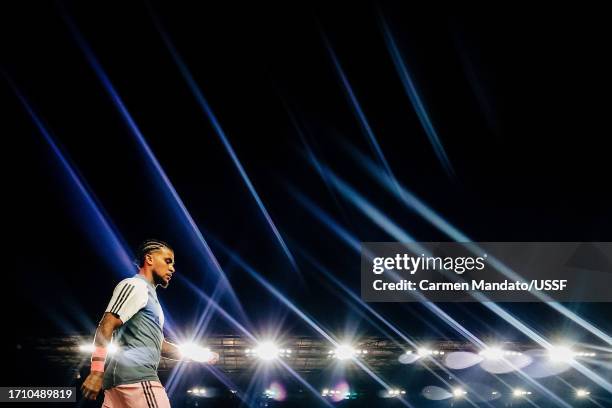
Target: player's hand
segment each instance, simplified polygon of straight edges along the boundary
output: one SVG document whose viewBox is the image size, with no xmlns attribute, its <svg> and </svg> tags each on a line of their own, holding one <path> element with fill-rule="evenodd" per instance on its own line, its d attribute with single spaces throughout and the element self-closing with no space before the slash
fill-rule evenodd
<svg viewBox="0 0 612 408">
<path fill-rule="evenodd" d="M 91 372 L 82 384 L 81 389 L 83 396 L 88 399 L 95 400 L 98 396 L 103 384 L 103 373 L 99 372 Z"/>
</svg>

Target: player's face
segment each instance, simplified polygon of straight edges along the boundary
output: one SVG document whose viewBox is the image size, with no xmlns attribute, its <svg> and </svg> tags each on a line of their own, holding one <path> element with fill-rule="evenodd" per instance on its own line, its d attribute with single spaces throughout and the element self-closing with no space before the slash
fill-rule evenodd
<svg viewBox="0 0 612 408">
<path fill-rule="evenodd" d="M 174 266 L 174 254 L 172 250 L 165 247 L 150 254 L 152 259 L 152 266 L 153 276 L 155 283 L 160 285 L 164 288 L 167 288 L 172 277 L 175 271 Z"/>
</svg>

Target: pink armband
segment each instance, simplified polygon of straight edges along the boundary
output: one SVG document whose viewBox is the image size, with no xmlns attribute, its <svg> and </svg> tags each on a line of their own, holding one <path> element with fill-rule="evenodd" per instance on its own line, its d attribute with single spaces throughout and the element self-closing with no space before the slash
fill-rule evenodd
<svg viewBox="0 0 612 408">
<path fill-rule="evenodd" d="M 94 372 L 94 371 L 99 372 L 104 372 L 104 368 L 107 351 L 107 347 L 95 347 L 92 355 L 91 362 L 91 371 Z"/>
</svg>

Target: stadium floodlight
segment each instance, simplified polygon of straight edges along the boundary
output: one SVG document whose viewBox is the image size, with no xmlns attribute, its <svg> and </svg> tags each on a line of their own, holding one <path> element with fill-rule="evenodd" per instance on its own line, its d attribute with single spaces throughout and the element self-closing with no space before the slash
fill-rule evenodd
<svg viewBox="0 0 612 408">
<path fill-rule="evenodd" d="M 294 352 L 290 349 L 278 348 L 280 347 L 271 341 L 265 341 L 258 344 L 255 348 L 251 349 L 249 348 L 245 350 L 246 355 L 252 357 L 256 357 L 264 361 L 270 361 L 275 360 L 282 357 L 288 357 Z"/>
<path fill-rule="evenodd" d="M 424 358 L 422 357 L 435 356 L 440 356 L 445 354 L 445 352 L 441 350 L 434 350 L 424 347 L 422 347 L 417 349 L 417 353 L 419 357 Z"/>
<path fill-rule="evenodd" d="M 203 347 L 198 345 L 194 343 L 189 342 L 178 345 L 179 351 L 182 357 L 193 361 L 200 362 L 207 362 L 213 359 L 214 355 L 209 348 Z"/>
<path fill-rule="evenodd" d="M 489 347 L 480 352 L 479 355 L 489 360 L 498 360 L 503 358 L 504 356 L 504 352 L 501 348 L 497 347 Z"/>
<path fill-rule="evenodd" d="M 339 345 L 334 351 L 334 357 L 340 360 L 345 360 L 353 358 L 356 354 L 356 350 L 350 345 L 344 344 L 343 345 Z"/>
<path fill-rule="evenodd" d="M 553 362 L 560 363 L 564 362 L 565 363 L 572 362 L 576 354 L 570 347 L 562 345 L 555 346 L 551 346 L 548 350 L 548 358 Z"/>
<path fill-rule="evenodd" d="M 576 389 L 576 394 L 577 398 L 587 398 L 590 394 L 590 392 L 588 390 L 584 389 L 578 389 L 577 391 Z"/>
<path fill-rule="evenodd" d="M 341 360 L 346 360 L 351 359 L 355 357 L 362 356 L 368 354 L 368 350 L 354 348 L 351 344 L 341 344 L 327 354 L 331 355 L 329 356 Z"/>
<path fill-rule="evenodd" d="M 488 360 L 499 360 L 505 358 L 505 357 L 522 355 L 522 353 L 515 351 L 505 350 L 500 347 L 496 346 L 491 346 L 493 347 L 488 347 L 481 351 L 479 355 Z"/>
<path fill-rule="evenodd" d="M 387 397 L 394 398 L 400 398 L 401 396 L 406 394 L 406 392 L 405 390 L 397 389 L 389 389 L 387 392 Z"/>
<path fill-rule="evenodd" d="M 329 389 L 327 388 L 322 390 L 321 396 L 324 397 L 330 398 L 337 402 L 343 399 L 355 399 L 359 396 L 357 393 L 348 389 Z"/>
<path fill-rule="evenodd" d="M 532 394 L 532 392 L 523 390 L 523 389 L 518 388 L 513 390 L 513 397 L 517 398 L 521 397 L 525 397 Z"/>
<path fill-rule="evenodd" d="M 189 394 L 193 396 L 200 397 L 206 396 L 207 390 L 204 388 L 195 387 L 195 388 L 190 389 L 186 392 Z"/>
<path fill-rule="evenodd" d="M 342 391 L 334 389 L 324 389 L 321 395 L 324 397 L 333 397 L 338 395 L 339 396 L 342 392 Z"/>
<path fill-rule="evenodd" d="M 454 398 L 463 398 L 467 393 L 467 391 L 466 391 L 461 388 L 456 388 L 454 389 L 453 390 L 453 394 Z"/>
<path fill-rule="evenodd" d="M 266 342 L 259 343 L 256 348 L 251 351 L 253 355 L 257 356 L 260 359 L 266 361 L 271 361 L 278 358 L 281 353 L 279 347 L 274 343 L 270 341 L 264 341 Z"/>
</svg>

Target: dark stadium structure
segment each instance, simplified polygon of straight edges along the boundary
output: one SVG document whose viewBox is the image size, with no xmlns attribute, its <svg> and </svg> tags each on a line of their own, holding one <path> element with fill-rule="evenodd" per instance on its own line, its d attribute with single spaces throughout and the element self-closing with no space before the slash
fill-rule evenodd
<svg viewBox="0 0 612 408">
<path fill-rule="evenodd" d="M 367 403 L 376 406 L 471 406 L 476 401 L 486 406 L 521 406 L 547 400 L 545 396 L 514 372 L 496 375 L 493 381 L 490 374 L 473 367 L 462 370 L 452 370 L 446 367 L 445 360 L 452 353 L 479 353 L 472 343 L 452 340 L 423 341 L 427 354 L 408 364 L 399 357 L 407 353 L 418 355 L 425 351 L 403 344 L 401 340 L 370 336 L 360 338 L 353 346 L 366 353 L 341 361 L 333 357 L 333 346 L 326 340 L 311 336 L 295 336 L 284 338 L 282 347 L 291 352 L 271 361 L 261 361 L 247 353 L 255 346 L 251 340 L 242 336 L 229 334 L 209 336 L 205 345 L 220 355 L 214 370 L 195 362 L 183 363 L 163 358 L 159 368 L 160 378 L 168 387 L 173 371 L 181 371 L 189 379 L 176 387 L 169 387 L 175 406 L 241 406 L 242 400 L 236 389 L 248 390 L 252 393 L 249 399 L 258 401 L 259 406 L 362 406 Z M 73 335 L 63 337 L 31 338 L 18 345 L 17 355 L 44 356 L 52 371 L 69 373 L 75 386 L 88 372 L 90 354 L 83 348 L 93 341 L 90 335 Z M 575 393 L 562 396 L 572 406 L 589 407 L 606 406 L 597 403 L 597 395 L 583 401 L 577 396 L 587 392 L 580 388 L 580 376 L 569 370 L 557 378 L 542 382 L 554 390 L 555 383 L 576 384 Z M 495 345 L 518 354 L 537 350 L 538 346 L 530 343 L 504 342 Z M 597 353 L 597 360 L 606 365 L 612 360 L 612 353 Z M 438 400 L 432 400 L 432 392 L 446 392 L 453 396 Z M 374 379 L 380 377 L 394 381 L 385 388 Z M 314 387 L 310 390 L 296 379 L 298 376 Z M 342 393 L 340 398 L 333 398 L 335 392 Z M 484 392 L 497 398 L 482 397 Z M 339 384 L 342 391 L 334 391 Z M 363 367 L 371 371 L 366 374 Z M 282 398 L 276 398 L 280 391 Z"/>
</svg>

